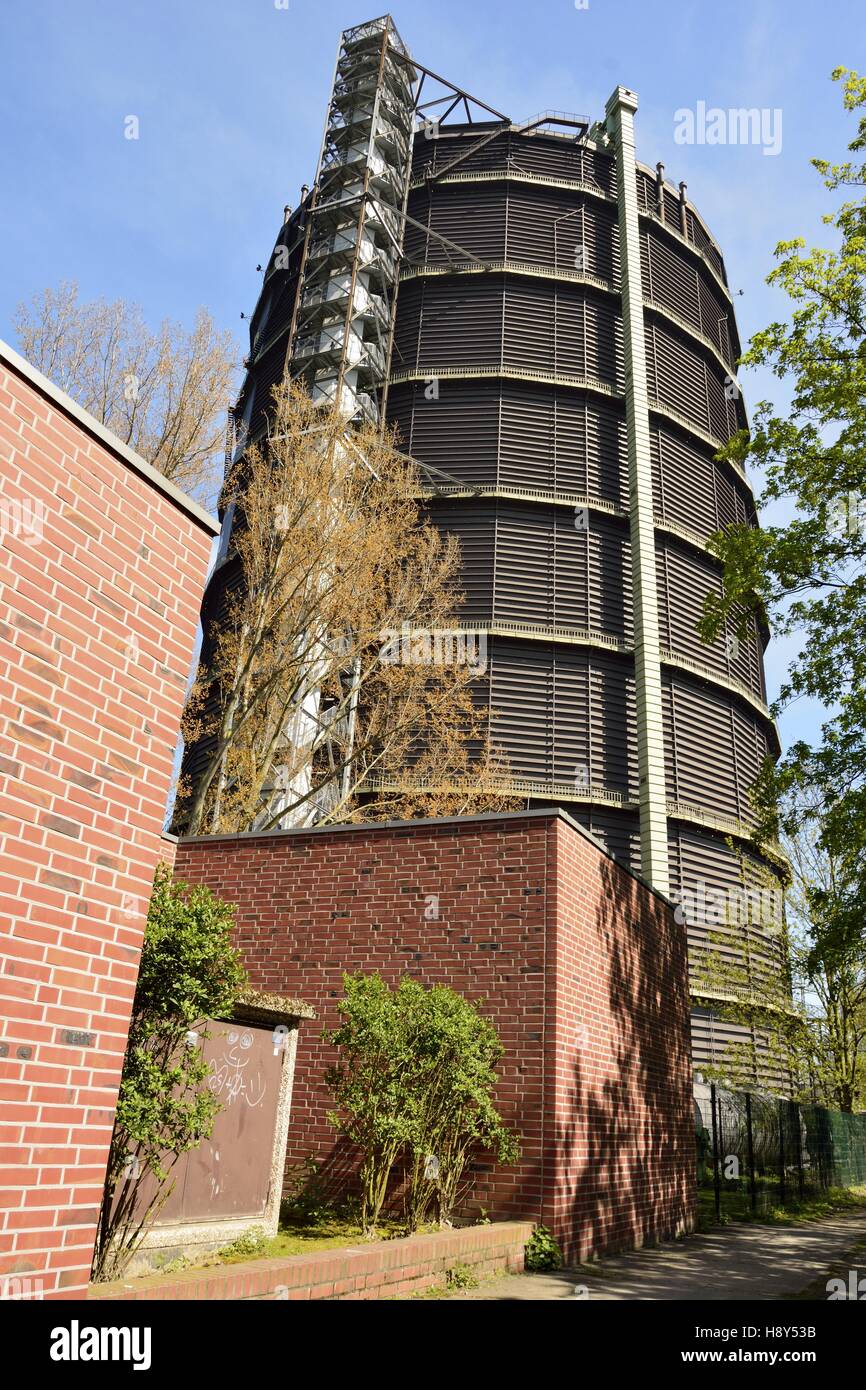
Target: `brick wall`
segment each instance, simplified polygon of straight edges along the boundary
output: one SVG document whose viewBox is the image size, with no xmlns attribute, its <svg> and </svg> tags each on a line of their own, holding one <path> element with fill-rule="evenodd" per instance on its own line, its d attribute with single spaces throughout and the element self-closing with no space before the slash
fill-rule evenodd
<svg viewBox="0 0 866 1390">
<path fill-rule="evenodd" d="M 471 1208 L 485 1207 L 500 1218 L 530 1215 L 554 1227 L 569 1256 L 634 1244 L 692 1224 L 695 1156 L 691 1108 L 685 937 L 668 904 L 630 875 L 562 813 L 546 812 L 316 831 L 180 840 L 175 867 L 179 877 L 205 883 L 237 906 L 237 941 L 255 987 L 302 996 L 315 1007 L 321 1026 L 334 1026 L 344 971 L 377 971 L 393 983 L 406 972 L 428 984 L 444 984 L 473 999 L 483 998 L 506 1049 L 497 1097 L 503 1117 L 521 1133 L 522 1159 L 513 1169 L 477 1164 Z M 288 1154 L 289 1166 L 314 1156 L 337 1186 L 345 1182 L 355 1163 L 325 1119 L 330 1097 L 321 1079 L 333 1053 L 310 1027 L 299 1046 Z"/>
<path fill-rule="evenodd" d="M 0 1287 L 51 1296 L 79 1296 L 87 1281 L 149 891 L 157 859 L 174 849 L 160 838 L 213 529 L 209 519 L 4 346 L 0 345 L 0 1016 Z"/>
<path fill-rule="evenodd" d="M 579 1258 L 673 1234 L 692 1225 L 695 1196 L 695 1151 L 690 1044 L 690 1006 L 685 929 L 676 923 L 670 906 L 564 822 L 555 823 L 556 940 L 549 1064 L 556 1074 L 546 1211 L 549 1225 L 561 1232 L 570 1251 Z"/>
<path fill-rule="evenodd" d="M 300 1301 L 329 1299 L 350 1300 L 388 1298 L 447 1284 L 447 1272 L 457 1266 L 469 1267 L 478 1277 L 502 1272 L 523 1272 L 525 1247 L 532 1231 L 531 1222 L 507 1222 L 456 1229 L 370 1243 L 360 1241 L 356 1247 L 328 1249 L 295 1256 L 260 1259 L 227 1266 L 192 1269 L 171 1274 L 157 1273 L 136 1280 L 92 1285 L 90 1297 L 97 1300 L 168 1301 L 242 1299 Z"/>
</svg>

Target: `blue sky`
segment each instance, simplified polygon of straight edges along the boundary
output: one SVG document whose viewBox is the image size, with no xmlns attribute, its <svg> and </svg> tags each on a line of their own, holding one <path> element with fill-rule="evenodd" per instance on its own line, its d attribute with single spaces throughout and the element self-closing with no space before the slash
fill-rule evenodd
<svg viewBox="0 0 866 1390">
<path fill-rule="evenodd" d="M 339 31 L 380 11 L 329 0 L 216 0 L 32 0 L 2 7 L 0 47 L 6 56 L 0 99 L 0 183 L 6 194 L 6 215 L 0 228 L 0 335 L 12 341 L 14 305 L 48 284 L 76 278 L 84 298 L 120 296 L 139 302 L 151 322 L 169 316 L 189 323 L 202 303 L 242 341 L 240 313 L 253 310 L 259 278 L 254 267 L 266 259 L 287 202 L 293 205 L 315 168 Z M 861 1 L 729 0 L 724 4 L 594 0 L 579 10 L 573 1 L 395 0 L 390 11 L 417 59 L 516 119 L 550 107 L 598 117 L 617 82 L 638 92 L 638 156 L 651 164 L 663 159 L 668 179 L 688 183 L 689 194 L 723 247 L 743 338 L 785 312 L 785 302 L 764 284 L 777 240 L 796 235 L 827 241 L 820 220 L 830 201 L 808 161 L 812 155 L 839 156 L 854 131 L 828 73 L 838 64 L 857 68 L 866 32 Z M 706 106 L 780 108 L 783 146 L 775 157 L 752 145 L 679 145 L 674 140 L 676 110 Z M 774 379 L 751 372 L 742 378 L 747 402 L 781 395 Z M 782 718 L 783 740 L 808 733 L 816 711 L 801 707 Z M 768 677 L 774 694 L 791 650 L 777 641 L 768 652 Z M 139 119 L 139 140 L 124 139 L 125 117 Z"/>
</svg>

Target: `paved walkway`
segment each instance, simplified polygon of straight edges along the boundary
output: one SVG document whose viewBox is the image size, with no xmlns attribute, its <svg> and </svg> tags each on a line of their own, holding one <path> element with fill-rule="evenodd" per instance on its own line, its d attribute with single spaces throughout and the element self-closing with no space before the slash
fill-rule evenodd
<svg viewBox="0 0 866 1390">
<path fill-rule="evenodd" d="M 776 1300 L 799 1293 L 853 1252 L 850 1267 L 866 1275 L 866 1248 L 854 1249 L 866 1239 L 866 1212 L 860 1211 L 784 1227 L 736 1224 L 653 1249 L 606 1257 L 596 1266 L 545 1274 L 530 1274 L 502 1277 L 471 1291 L 451 1295 L 451 1299 L 520 1300 L 589 1299 L 595 1300 Z"/>
</svg>

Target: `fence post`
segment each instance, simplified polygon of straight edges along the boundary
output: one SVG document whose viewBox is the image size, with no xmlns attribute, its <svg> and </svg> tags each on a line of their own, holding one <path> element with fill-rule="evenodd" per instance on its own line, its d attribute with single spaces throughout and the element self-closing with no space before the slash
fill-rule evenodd
<svg viewBox="0 0 866 1390">
<path fill-rule="evenodd" d="M 784 1129 L 784 1107 L 786 1102 L 780 1099 L 778 1103 L 779 1135 L 779 1163 L 780 1185 L 780 1204 L 784 1207 L 786 1199 L 785 1160 Z"/>
<path fill-rule="evenodd" d="M 752 1214 L 757 1212 L 757 1192 L 754 1156 L 752 1112 L 751 1094 L 747 1092 L 745 1097 L 746 1105 L 747 1137 L 749 1171 L 750 1177 L 750 1202 Z"/>
<path fill-rule="evenodd" d="M 711 1101 L 712 1123 L 714 1191 L 715 1209 L 717 1222 L 721 1223 L 721 1201 L 718 1132 L 716 1107 L 717 1103 L 717 1088 L 715 1083 L 711 1083 Z"/>
<path fill-rule="evenodd" d="M 802 1133 L 800 1107 L 798 1102 L 791 1102 L 796 1116 L 797 1167 L 798 1171 L 798 1191 L 801 1202 L 804 1195 L 803 1145 L 802 1142 Z"/>
</svg>

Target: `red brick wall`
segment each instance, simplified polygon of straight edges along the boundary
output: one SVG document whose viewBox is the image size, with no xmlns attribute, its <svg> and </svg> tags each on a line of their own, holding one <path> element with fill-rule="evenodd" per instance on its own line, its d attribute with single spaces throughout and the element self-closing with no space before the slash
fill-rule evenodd
<svg viewBox="0 0 866 1390">
<path fill-rule="evenodd" d="M 462 821 L 180 841 L 175 870 L 181 878 L 204 883 L 237 906 L 237 940 L 255 987 L 305 998 L 317 1011 L 318 1023 L 303 1030 L 299 1043 L 288 1154 L 290 1166 L 312 1155 L 340 1182 L 352 1166 L 326 1119 L 329 1097 L 321 1077 L 333 1054 L 317 1037 L 322 1026 L 334 1026 L 344 971 L 376 971 L 393 983 L 406 973 L 484 1001 L 506 1048 L 498 1096 L 502 1115 L 521 1134 L 522 1160 L 512 1169 L 479 1165 L 471 1200 L 501 1217 L 530 1215 L 553 1226 L 569 1255 L 638 1242 L 650 1235 L 663 1235 L 691 1222 L 695 1148 L 691 1122 L 685 941 L 669 907 L 619 867 L 570 822 L 553 812 Z"/>
<path fill-rule="evenodd" d="M 89 1298 L 104 1301 L 267 1299 L 289 1301 L 378 1299 L 405 1295 L 427 1288 L 447 1286 L 447 1272 L 457 1266 L 468 1267 L 481 1276 L 504 1272 L 523 1272 L 525 1245 L 533 1230 L 530 1222 L 507 1222 L 442 1231 L 373 1243 L 359 1242 L 358 1247 L 316 1251 L 303 1255 L 269 1258 L 174 1273 L 155 1273 L 135 1280 L 92 1285 Z"/>
<path fill-rule="evenodd" d="M 173 835 L 169 833 L 165 833 L 161 836 L 158 851 L 158 857 L 161 863 L 170 869 L 173 869 L 176 852 L 177 838 Z"/>
<path fill-rule="evenodd" d="M 674 1233 L 692 1224 L 695 1184 L 695 1150 L 689 1034 L 690 1008 L 685 934 L 668 904 L 562 821 L 555 822 L 556 943 L 549 1062 L 556 1076 L 547 1206 L 548 1224 L 560 1232 L 570 1254 L 579 1258 Z"/>
<path fill-rule="evenodd" d="M 0 359 L 0 948 L 3 957 L 0 978 L 0 1286 L 53 1296 L 78 1296 L 86 1286 L 149 891 L 157 858 L 185 685 L 189 672 L 211 540 L 208 528 L 98 439 L 4 354 Z M 13 1276 L 31 1284 L 2 1284 Z"/>
</svg>

